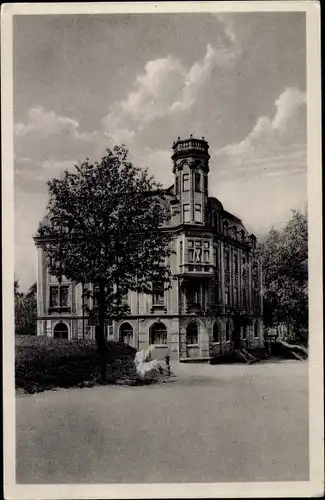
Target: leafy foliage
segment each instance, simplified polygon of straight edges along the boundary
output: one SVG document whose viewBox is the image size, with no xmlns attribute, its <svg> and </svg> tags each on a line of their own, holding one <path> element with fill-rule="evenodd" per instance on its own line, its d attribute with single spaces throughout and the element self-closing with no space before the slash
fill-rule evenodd
<svg viewBox="0 0 325 500">
<path fill-rule="evenodd" d="M 128 150 L 122 146 L 117 146 L 107 151 L 101 162 L 90 163 L 88 158 L 71 172 L 65 171 L 62 179 L 54 179 L 48 183 L 49 189 L 49 199 L 46 219 L 40 224 L 37 242 L 46 252 L 50 272 L 59 278 L 64 275 L 71 281 L 93 285 L 85 288 L 85 295 L 94 297 L 96 306 L 87 312 L 98 320 L 97 340 L 99 351 L 104 350 L 104 317 L 120 316 L 129 311 L 124 298 L 129 290 L 151 293 L 153 281 L 164 282 L 166 287 L 170 286 L 171 273 L 168 264 L 168 258 L 171 253 L 169 242 L 171 237 L 163 228 L 167 222 L 168 216 L 166 208 L 164 189 L 146 171 L 133 166 L 128 159 Z"/>
<path fill-rule="evenodd" d="M 54 339 L 47 337 L 16 337 L 15 375 L 16 387 L 30 393 L 37 392 L 59 387 L 70 387 L 82 384 L 86 382 L 93 384 L 96 382 L 99 361 L 95 343 L 91 341 L 72 341 L 60 339 Z M 135 349 L 128 345 L 115 342 L 107 342 L 106 357 L 108 368 L 109 382 L 115 383 L 121 380 L 135 382 L 136 374 L 134 363 Z"/>
<path fill-rule="evenodd" d="M 36 335 L 37 313 L 36 286 L 36 283 L 34 283 L 26 294 L 19 291 L 19 284 L 18 280 L 15 280 L 14 285 L 14 292 L 15 314 L 15 335 Z"/>
<path fill-rule="evenodd" d="M 298 332 L 303 328 L 307 328 L 308 324 L 308 234 L 307 211 L 301 212 L 293 210 L 292 217 L 282 231 L 271 229 L 267 236 L 260 241 L 256 253 L 261 262 L 263 270 L 264 300 L 264 323 L 268 325 L 284 322 L 291 326 Z"/>
</svg>

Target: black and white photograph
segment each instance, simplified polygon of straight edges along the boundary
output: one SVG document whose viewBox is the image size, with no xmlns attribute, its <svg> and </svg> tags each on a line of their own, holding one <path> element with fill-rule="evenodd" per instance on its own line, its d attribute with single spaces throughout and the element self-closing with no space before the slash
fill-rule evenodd
<svg viewBox="0 0 325 500">
<path fill-rule="evenodd" d="M 157 498 L 287 496 L 323 495 L 323 467 L 322 314 L 319 3 L 315 2 L 182 2 L 85 4 L 19 4 L 2 6 L 3 123 L 9 122 L 3 131 L 4 311 L 5 490 L 7 499 L 56 498 Z"/>
</svg>

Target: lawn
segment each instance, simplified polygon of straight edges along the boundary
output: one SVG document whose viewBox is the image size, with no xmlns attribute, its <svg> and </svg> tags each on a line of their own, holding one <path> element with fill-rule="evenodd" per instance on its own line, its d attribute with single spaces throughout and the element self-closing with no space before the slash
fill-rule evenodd
<svg viewBox="0 0 325 500">
<path fill-rule="evenodd" d="M 32 336 L 22 336 L 15 339 L 15 374 L 16 388 L 20 388 L 29 393 L 38 392 L 59 387 L 66 388 L 81 385 L 86 383 L 95 384 L 98 377 L 99 360 L 95 342 L 87 340 L 73 341 Z M 135 380 L 134 356 L 136 352 L 134 348 L 122 343 L 112 341 L 107 343 L 107 379 L 111 384 L 121 380 Z"/>
</svg>

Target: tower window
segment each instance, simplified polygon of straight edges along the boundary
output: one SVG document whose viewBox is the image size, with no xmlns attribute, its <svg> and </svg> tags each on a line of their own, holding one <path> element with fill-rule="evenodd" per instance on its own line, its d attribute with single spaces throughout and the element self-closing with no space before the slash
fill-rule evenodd
<svg viewBox="0 0 325 500">
<path fill-rule="evenodd" d="M 200 173 L 195 172 L 195 192 L 201 192 L 201 177 Z"/>
<path fill-rule="evenodd" d="M 204 192 L 207 196 L 208 192 L 208 181 L 207 176 L 204 176 Z"/>
<path fill-rule="evenodd" d="M 189 174 L 183 174 L 183 191 L 189 191 Z"/>
<path fill-rule="evenodd" d="M 202 222 L 202 213 L 201 206 L 200 204 L 196 204 L 195 207 L 195 222 Z"/>
<path fill-rule="evenodd" d="M 183 207 L 183 222 L 189 222 L 190 220 L 190 208 L 189 204 L 184 204 Z"/>
<path fill-rule="evenodd" d="M 179 193 L 179 177 L 177 176 L 175 180 L 175 194 L 178 195 Z"/>
</svg>

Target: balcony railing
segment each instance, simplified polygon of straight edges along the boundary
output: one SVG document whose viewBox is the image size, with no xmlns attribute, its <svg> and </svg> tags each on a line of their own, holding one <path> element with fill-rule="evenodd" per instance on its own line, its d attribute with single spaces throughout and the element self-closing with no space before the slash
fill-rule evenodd
<svg viewBox="0 0 325 500">
<path fill-rule="evenodd" d="M 48 313 L 54 313 L 52 312 L 63 313 L 71 313 L 71 307 L 69 306 L 50 306 L 48 309 Z"/>
<path fill-rule="evenodd" d="M 187 263 L 180 266 L 180 270 L 179 274 L 181 275 L 208 276 L 212 276 L 214 273 L 215 268 L 212 264 L 206 263 Z"/>
<path fill-rule="evenodd" d="M 187 314 L 201 314 L 203 311 L 203 306 L 199 303 L 187 303 L 185 307 L 185 310 Z"/>
<path fill-rule="evenodd" d="M 180 141 L 175 144 L 174 150 L 176 151 L 180 151 L 196 149 L 201 150 L 207 152 L 208 150 L 208 146 L 206 142 L 204 141 L 194 139 L 190 139 L 188 140 Z"/>
<path fill-rule="evenodd" d="M 208 303 L 207 306 L 207 313 L 210 314 L 223 314 L 225 311 L 225 305 L 218 303 Z"/>
</svg>

